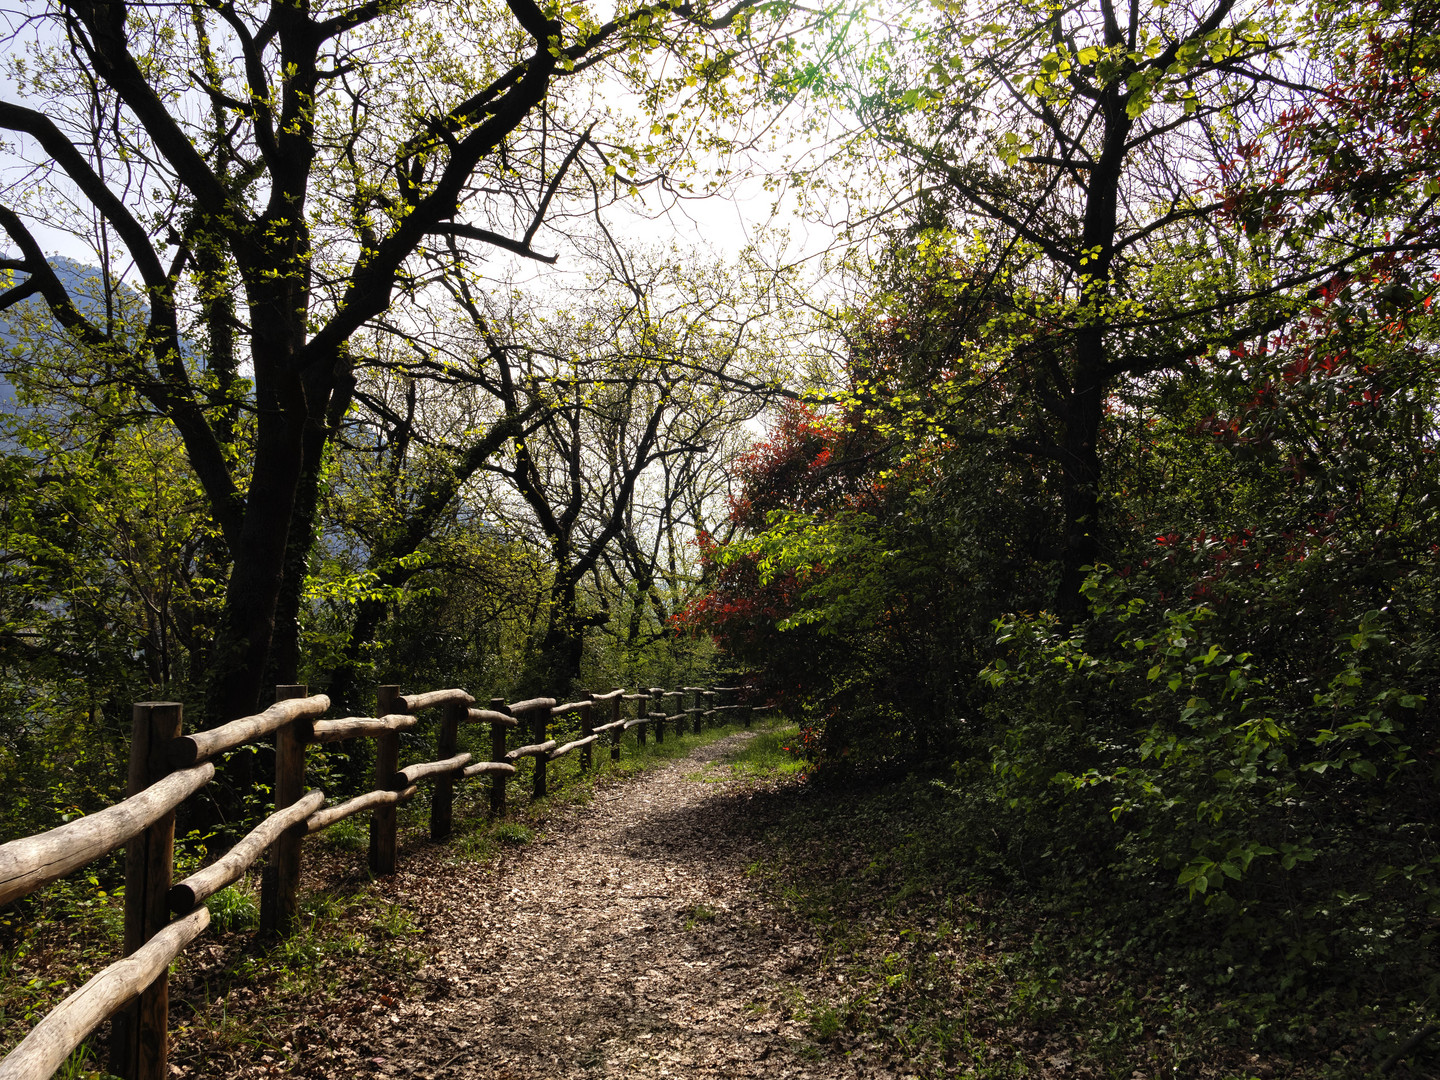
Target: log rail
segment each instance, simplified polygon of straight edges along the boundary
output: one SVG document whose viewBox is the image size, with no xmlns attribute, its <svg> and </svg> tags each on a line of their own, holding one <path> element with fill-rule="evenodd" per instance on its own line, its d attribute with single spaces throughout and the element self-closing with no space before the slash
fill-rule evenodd
<svg viewBox="0 0 1440 1080">
<path fill-rule="evenodd" d="M 364 811 L 371 812 L 369 862 L 375 874 L 393 873 L 396 847 L 396 807 L 416 795 L 422 782 L 432 783 L 430 837 L 441 841 L 450 833 L 454 784 L 477 775 L 491 776 L 491 815 L 505 812 L 505 788 L 521 758 L 533 758 L 533 797 L 546 795 L 546 764 L 578 750 L 580 771 L 590 769 L 592 748 L 608 734 L 612 760 L 620 760 L 622 734 L 633 728 L 641 745 L 650 726 L 659 743 L 669 722 L 677 734 L 692 714 L 697 734 L 704 720 L 738 712 L 748 728 L 755 705 L 713 705 L 716 695 L 742 688 L 619 689 L 564 703 L 545 697 L 510 703 L 498 698 L 477 709 L 474 697 L 458 687 L 402 696 L 396 686 L 379 687 L 377 716 L 323 719 L 331 704 L 324 694 L 309 695 L 304 686 L 281 686 L 274 705 L 258 714 L 186 736 L 179 704 L 150 702 L 136 704 L 127 799 L 55 829 L 0 845 L 0 906 L 10 903 L 126 845 L 125 957 L 103 969 L 53 1009 L 0 1062 L 0 1080 L 43 1080 L 58 1070 L 81 1042 L 105 1019 L 116 1018 L 110 1069 L 128 1080 L 160 1080 L 167 1076 L 168 966 L 207 928 L 210 913 L 203 903 L 268 855 L 262 879 L 262 933 L 285 935 L 296 929 L 301 847 L 303 839 Z M 275 744 L 275 811 L 210 865 L 172 885 L 175 810 L 216 776 L 213 757 L 272 736 Z M 355 738 L 376 739 L 376 789 L 327 807 L 323 790 L 304 791 L 306 746 Z M 418 711 L 441 708 L 435 760 L 397 767 L 399 732 L 416 726 Z M 492 760 L 472 762 L 473 754 L 456 751 L 461 723 L 489 723 Z M 552 720 L 578 715 L 581 735 L 561 745 L 547 734 Z M 647 703 L 694 694 L 697 706 L 671 714 L 647 710 Z M 507 732 L 517 728 L 533 741 L 507 750 Z M 623 705 L 634 702 L 635 717 L 621 717 Z"/>
</svg>

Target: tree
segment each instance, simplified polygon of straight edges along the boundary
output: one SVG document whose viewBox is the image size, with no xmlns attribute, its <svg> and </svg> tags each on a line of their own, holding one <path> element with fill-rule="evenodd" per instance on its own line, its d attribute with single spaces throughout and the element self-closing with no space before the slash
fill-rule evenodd
<svg viewBox="0 0 1440 1080">
<path fill-rule="evenodd" d="M 594 589 L 595 611 L 581 611 L 583 582 L 632 564 L 644 593 L 653 592 L 655 568 L 641 557 L 635 512 L 645 490 L 657 481 L 673 489 L 653 527 L 662 529 L 680 497 L 698 493 L 674 482 L 685 469 L 706 458 L 764 406 L 765 398 L 745 388 L 768 378 L 770 359 L 756 324 L 773 299 L 766 285 L 750 288 L 728 267 L 702 272 L 669 258 L 628 257 L 613 249 L 597 264 L 575 304 L 542 313 L 482 301 L 460 277 L 451 286 L 496 377 L 490 389 L 507 416 L 535 415 L 533 429 L 514 428 L 510 452 L 480 466 L 508 489 L 491 493 L 491 505 L 546 546 L 553 577 L 536 673 L 544 685 L 563 689 L 580 673 L 585 629 L 611 621 L 607 588 Z"/>
<path fill-rule="evenodd" d="M 1436 92 L 1440 72 L 1440 9 L 1430 2 L 1376 0 L 1351 7 L 1317 0 L 1304 13 L 1301 54 L 1315 75 L 1309 92 L 1273 120 L 1266 138 L 1253 141 L 1222 167 L 1221 178 L 1229 214 L 1239 217 L 1248 230 L 1272 233 L 1289 245 L 1318 234 L 1337 246 L 1355 243 L 1354 226 L 1358 222 L 1391 230 L 1399 242 L 1397 251 L 1382 250 L 1359 264 L 1360 272 L 1400 270 L 1404 279 L 1386 283 L 1420 289 L 1420 296 L 1403 297 L 1392 288 L 1387 303 L 1393 312 L 1421 299 L 1428 291 L 1404 266 L 1414 255 L 1431 251 L 1440 207 L 1440 187 L 1434 178 L 1440 163 Z"/>
<path fill-rule="evenodd" d="M 11 309 L 4 321 L 4 408 L 0 410 L 0 691 L 7 719 L 0 731 L 0 769 L 14 793 L 1 824 L 9 836 L 55 827 L 69 814 L 102 808 L 123 788 L 124 750 L 132 701 L 159 698 L 192 701 L 214 639 L 223 560 L 206 504 L 173 427 L 150 414 L 122 382 L 77 388 L 69 382 L 69 344 L 38 304 Z M 134 325 L 138 297 L 121 289 L 110 291 L 112 326 Z M 61 263 L 73 289 L 104 305 L 100 281 Z"/>
<path fill-rule="evenodd" d="M 436 259 L 444 284 L 419 291 L 358 351 L 356 404 L 339 437 L 325 515 L 336 530 L 325 544 L 324 567 L 309 588 L 324 610 L 311 620 L 311 640 L 324 649 L 328 693 L 340 702 L 356 702 L 362 673 L 385 661 L 375 646 L 395 635 L 382 627 L 399 610 L 411 582 L 430 589 L 447 565 L 463 580 L 492 579 L 517 611 L 530 604 L 512 588 L 519 575 L 500 569 L 495 552 L 509 550 L 518 564 L 543 568 L 556 594 L 545 605 L 536 644 L 540 649 L 556 605 L 589 608 L 578 626 L 609 625 L 629 604 L 629 649 L 637 651 L 647 606 L 661 614 L 647 628 L 664 637 L 668 590 L 679 589 L 693 559 L 680 522 L 707 513 L 700 476 L 713 485 L 724 475 L 719 465 L 738 425 L 762 406 L 766 394 L 750 385 L 770 378 L 763 347 L 750 339 L 771 298 L 766 287 L 752 288 L 732 269 L 623 253 L 607 244 L 603 258 L 585 255 L 586 282 L 559 288 L 539 282 L 496 289 L 449 258 Z M 577 658 L 558 661 L 551 655 L 537 666 L 563 682 L 575 678 Z M 530 454 L 526 495 L 506 462 L 519 446 Z M 579 646 L 580 633 L 565 638 L 566 650 Z M 348 621 L 341 644 L 336 619 Z M 579 442 L 567 433 L 578 423 Z"/>
<path fill-rule="evenodd" d="M 726 537 L 729 531 L 723 509 L 731 485 L 729 474 L 744 450 L 743 428 L 736 426 L 729 431 L 719 430 L 695 453 L 658 460 L 658 474 L 637 493 L 622 523 L 616 551 L 601 556 L 609 588 L 596 567 L 596 592 L 600 597 L 617 590 L 620 601 L 614 605 L 625 618 L 607 620 L 604 626 L 623 651 L 626 668 L 650 684 L 666 681 L 647 661 L 657 649 L 675 652 L 674 618 L 700 588 L 699 547 L 715 538 L 712 529 Z"/>
<path fill-rule="evenodd" d="M 227 3 L 131 6 L 117 0 L 73 0 L 59 5 L 34 23 L 62 44 L 33 56 L 16 74 L 33 103 L 0 102 L 0 125 L 21 143 L 35 171 L 0 200 L 0 222 L 18 253 L 3 265 L 24 278 L 0 298 L 3 307 L 38 294 L 94 364 L 118 372 L 178 431 L 231 559 L 207 720 L 215 722 L 256 709 L 267 679 L 293 679 L 294 649 L 281 645 L 282 667 L 271 662 L 277 636 L 293 638 L 327 445 L 351 402 L 356 371 L 350 341 L 410 281 L 417 253 L 446 239 L 528 257 L 553 200 L 589 141 L 586 128 L 565 125 L 550 107 L 561 87 L 603 63 L 634 73 L 646 51 L 667 44 L 696 62 L 726 34 L 748 32 L 748 3 L 719 18 L 666 3 L 635 5 L 599 21 L 578 7 L 558 16 L 527 0 L 471 5 L 278 3 L 256 12 Z M 145 294 L 149 314 L 143 334 L 130 341 L 87 313 L 47 263 L 35 224 L 68 203 L 99 222 L 106 272 L 124 265 Z M 253 415 L 253 434 L 238 432 L 239 415 Z M 455 64 L 457 41 L 471 50 Z"/>
<path fill-rule="evenodd" d="M 1285 68 L 1299 54 L 1293 31 L 1282 15 L 1244 10 L 1233 3 L 1116 6 L 1099 0 L 1092 4 L 933 9 L 912 20 L 909 33 L 865 51 L 853 74 L 799 69 L 792 81 L 843 98 L 866 123 L 857 149 L 899 156 L 900 199 L 916 236 L 930 236 L 969 263 L 947 298 L 958 319 L 974 319 L 964 347 L 953 359 L 976 392 L 966 403 L 1001 385 L 1009 402 L 1001 424 L 985 409 L 950 408 L 942 420 L 960 438 L 995 430 L 1056 469 L 1064 525 L 1054 606 L 1072 620 L 1084 616 L 1084 569 L 1108 554 L 1103 446 L 1125 419 L 1116 396 L 1283 327 L 1306 310 L 1311 290 L 1380 256 L 1404 257 L 1434 248 L 1431 231 L 1394 233 L 1383 216 L 1314 219 L 1285 233 L 1269 228 L 1264 207 L 1303 197 L 1313 189 L 1303 171 L 1284 174 L 1265 186 L 1236 190 L 1225 172 L 1236 159 L 1261 161 L 1268 126 L 1311 89 Z M 957 401 L 953 376 L 942 400 Z"/>
<path fill-rule="evenodd" d="M 339 580 L 327 580 L 320 586 L 330 600 L 347 599 L 343 645 L 325 650 L 325 659 L 311 658 L 311 664 L 326 674 L 330 697 L 346 707 L 360 707 L 360 675 L 371 668 L 369 655 L 385 618 L 413 579 L 435 569 L 434 548 L 454 536 L 472 479 L 511 439 L 535 428 L 539 402 L 524 403 L 512 413 L 503 409 L 486 390 L 488 355 L 478 359 L 478 366 L 456 361 L 437 371 L 427 358 L 417 364 L 392 356 L 381 338 L 356 391 L 358 408 L 338 437 L 338 477 L 327 493 L 324 515 L 360 553 L 359 565 L 346 565 Z"/>
<path fill-rule="evenodd" d="M 923 434 L 894 423 L 887 412 L 857 404 L 883 389 L 887 399 L 909 398 L 908 418 L 943 409 L 943 401 L 921 400 L 936 374 L 917 342 L 950 342 L 941 308 L 924 303 L 929 283 L 924 267 L 911 258 L 903 263 L 918 280 L 891 317 L 867 311 L 852 321 L 848 409 L 788 403 L 761 442 L 740 458 L 726 536 L 703 541 L 704 590 L 679 615 L 682 626 L 713 636 L 731 663 L 752 672 L 758 689 L 804 725 L 806 751 L 825 764 L 924 761 L 950 744 L 978 704 L 974 680 L 990 656 L 991 621 L 1005 611 L 1040 607 L 1051 584 L 1043 556 L 1053 544 L 1053 498 L 1043 475 L 1024 454 L 938 434 L 926 423 Z"/>
</svg>

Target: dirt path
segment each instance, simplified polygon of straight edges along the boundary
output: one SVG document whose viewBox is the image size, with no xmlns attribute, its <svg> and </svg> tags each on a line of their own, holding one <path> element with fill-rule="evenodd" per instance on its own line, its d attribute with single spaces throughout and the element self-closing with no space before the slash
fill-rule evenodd
<svg viewBox="0 0 1440 1080">
<path fill-rule="evenodd" d="M 728 826 L 751 805 L 744 782 L 687 779 L 749 737 L 737 733 L 638 779 L 598 791 L 590 804 L 552 823 L 545 837 L 504 858 L 498 869 L 448 860 L 441 848 L 401 861 L 401 872 L 381 887 L 385 895 L 422 911 L 423 943 L 434 956 L 419 973 L 419 986 L 397 1000 L 382 996 L 352 1045 L 336 1049 L 339 1064 L 354 1075 L 422 1077 L 487 1076 L 502 1080 L 568 1077 L 834 1077 L 863 1075 L 854 1066 L 807 1051 L 808 1028 L 781 1005 L 825 993 L 815 982 L 819 948 L 803 927 L 783 919 L 752 887 L 745 873 L 760 852 Z"/>
</svg>

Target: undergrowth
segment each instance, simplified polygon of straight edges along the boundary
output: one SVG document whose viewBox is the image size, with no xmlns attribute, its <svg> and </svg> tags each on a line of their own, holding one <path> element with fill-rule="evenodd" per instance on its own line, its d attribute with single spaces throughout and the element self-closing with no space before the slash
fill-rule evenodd
<svg viewBox="0 0 1440 1080">
<path fill-rule="evenodd" d="M 771 1003 L 808 1025 L 815 1053 L 884 1061 L 920 1077 L 1009 1077 L 1040 1076 L 1259 1078 L 1282 1077 L 1335 1080 L 1372 1076 L 1413 1077 L 1440 1075 L 1440 1039 L 1432 1036 L 1395 1061 L 1395 1051 L 1434 1020 L 1435 1003 L 1385 997 L 1384 987 L 1350 988 L 1305 981 L 1306 964 L 1296 962 L 1287 993 L 1279 976 L 1266 992 L 1237 987 L 1216 964 L 1217 944 L 1201 930 L 1167 933 L 1165 897 L 1128 894 L 1103 879 L 1070 880 L 1060 867 L 1018 863 L 1007 839 L 988 830 L 985 816 L 935 783 L 914 778 L 867 787 L 785 783 L 767 790 L 765 812 L 752 816 L 768 855 L 748 872 L 773 901 L 808 921 L 824 941 L 824 967 L 838 989 L 826 999 Z M 730 764 L 753 759 L 760 751 L 747 746 Z"/>
<path fill-rule="evenodd" d="M 798 749 L 799 729 L 795 725 L 777 726 L 772 724 L 759 731 L 742 746 L 727 756 L 724 761 L 707 763 L 703 770 L 688 775 L 687 779 L 703 782 L 719 783 L 739 779 L 760 779 L 803 775 L 808 765 Z"/>
</svg>

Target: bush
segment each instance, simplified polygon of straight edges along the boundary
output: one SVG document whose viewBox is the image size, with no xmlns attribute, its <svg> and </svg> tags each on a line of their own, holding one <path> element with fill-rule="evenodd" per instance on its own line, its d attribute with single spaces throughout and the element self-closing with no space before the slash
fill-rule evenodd
<svg viewBox="0 0 1440 1080">
<path fill-rule="evenodd" d="M 1367 610 L 1300 666 L 1287 654 L 1243 651 L 1235 623 L 1206 602 L 1148 603 L 1134 581 L 1099 572 L 1086 585 L 1093 613 L 1089 622 L 1068 629 L 1047 616 L 1012 616 L 999 623 L 1003 653 L 983 673 L 993 695 L 985 711 L 994 781 L 1002 798 L 1022 816 L 1044 822 L 1057 854 L 1138 885 L 1162 879 L 1225 924 L 1228 933 L 1271 940 L 1290 958 L 1374 977 L 1385 969 L 1403 979 L 1434 977 L 1415 958 L 1428 954 L 1440 905 L 1440 853 L 1434 832 L 1435 755 L 1417 747 L 1433 747 L 1435 670 L 1428 635 L 1405 635 L 1397 613 Z M 1274 961 L 1253 952 L 1251 966 Z"/>
</svg>

